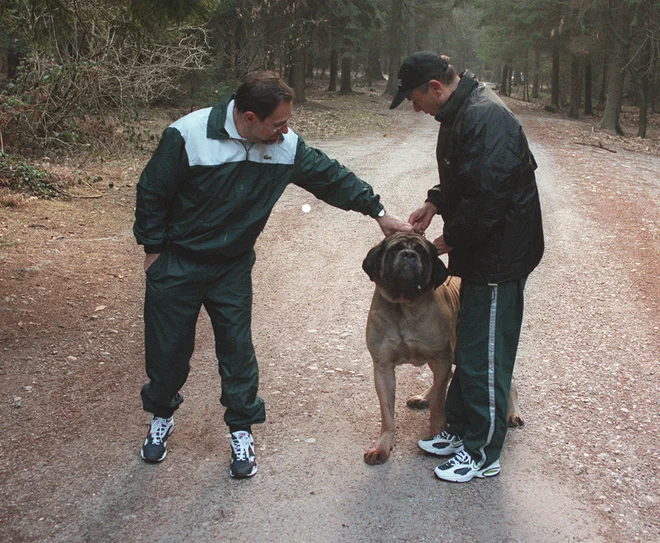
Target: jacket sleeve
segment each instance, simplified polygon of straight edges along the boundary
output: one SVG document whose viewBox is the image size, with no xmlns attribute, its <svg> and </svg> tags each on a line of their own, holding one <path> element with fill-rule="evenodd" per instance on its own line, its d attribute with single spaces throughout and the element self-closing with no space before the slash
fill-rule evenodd
<svg viewBox="0 0 660 543">
<path fill-rule="evenodd" d="M 509 119 L 492 119 L 476 120 L 464 129 L 465 136 L 459 149 L 456 164 L 456 183 L 461 189 L 459 203 L 449 219 L 445 222 L 443 231 L 444 239 L 449 246 L 463 248 L 472 246 L 484 240 L 503 219 L 512 201 L 512 197 L 520 174 L 522 157 L 520 126 Z"/>
<path fill-rule="evenodd" d="M 444 215 L 446 212 L 446 207 L 445 200 L 440 183 L 430 189 L 427 194 L 427 198 L 426 202 L 432 203 L 437 209 L 437 214 Z M 446 147 L 448 138 L 450 133 L 449 129 L 445 132 L 442 127 L 438 135 L 438 141 L 437 148 L 443 147 L 443 150 Z M 438 158 L 438 149 L 436 149 L 436 158 Z M 438 168 L 438 172 L 440 173 L 440 168 Z"/>
<path fill-rule="evenodd" d="M 434 204 L 438 211 L 437 213 L 441 215 L 443 214 L 445 206 L 444 205 L 444 201 L 440 187 L 440 185 L 437 185 L 428 190 L 426 202 Z"/>
<path fill-rule="evenodd" d="M 380 196 L 374 194 L 373 188 L 335 160 L 331 159 L 322 151 L 307 146 L 301 137 L 297 148 L 293 179 L 294 184 L 306 190 L 325 202 L 340 209 L 357 211 L 375 218 L 384 207 L 379 203 Z"/>
<path fill-rule="evenodd" d="M 137 187 L 135 219 L 133 230 L 137 243 L 143 245 L 146 253 L 160 253 L 167 246 L 167 235 L 168 217 L 181 182 L 186 178 L 188 170 L 188 160 L 185 149 L 185 141 L 177 129 L 169 127 L 164 131 L 156 150 L 141 174 Z"/>
</svg>

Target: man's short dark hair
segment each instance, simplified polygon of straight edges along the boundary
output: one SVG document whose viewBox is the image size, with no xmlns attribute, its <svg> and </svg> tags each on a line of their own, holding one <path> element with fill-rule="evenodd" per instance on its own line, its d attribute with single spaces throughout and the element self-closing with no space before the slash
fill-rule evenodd
<svg viewBox="0 0 660 543">
<path fill-rule="evenodd" d="M 443 72 L 437 76 L 432 78 L 436 80 L 444 85 L 448 85 L 452 83 L 457 76 L 455 69 L 452 65 L 448 65 L 448 68 Z M 428 92 L 429 86 L 430 81 L 417 88 L 424 94 Z"/>
<path fill-rule="evenodd" d="M 435 79 L 444 85 L 449 85 L 454 81 L 457 76 L 457 74 L 453 66 L 449 64 L 447 69 L 437 77 Z"/>
<path fill-rule="evenodd" d="M 270 71 L 256 71 L 248 74 L 243 82 L 236 91 L 235 98 L 235 107 L 240 113 L 244 113 L 248 111 L 255 113 L 260 120 L 267 118 L 277 107 L 283 101 L 292 101 L 294 98 L 294 92 L 292 88 L 288 86 L 284 80 L 275 73 Z"/>
</svg>

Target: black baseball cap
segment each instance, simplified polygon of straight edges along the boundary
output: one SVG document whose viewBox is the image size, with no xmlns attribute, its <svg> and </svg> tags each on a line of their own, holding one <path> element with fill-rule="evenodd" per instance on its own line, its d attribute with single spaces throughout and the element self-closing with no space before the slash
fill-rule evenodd
<svg viewBox="0 0 660 543">
<path fill-rule="evenodd" d="M 417 52 L 410 55 L 403 61 L 398 74 L 398 89 L 389 109 L 393 109 L 400 105 L 409 95 L 414 89 L 436 78 L 448 69 L 448 63 L 440 56 L 432 52 Z"/>
</svg>

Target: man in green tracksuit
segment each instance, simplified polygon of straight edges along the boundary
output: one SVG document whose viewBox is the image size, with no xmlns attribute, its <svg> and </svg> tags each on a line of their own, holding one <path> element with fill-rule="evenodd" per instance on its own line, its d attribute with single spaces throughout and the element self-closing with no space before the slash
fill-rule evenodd
<svg viewBox="0 0 660 543">
<path fill-rule="evenodd" d="M 140 454 L 146 462 L 159 462 L 165 458 L 168 438 L 173 428 L 173 414 L 183 400 L 179 392 L 187 378 L 194 345 L 196 322 L 203 304 L 212 322 L 222 384 L 221 404 L 226 407 L 225 421 L 231 431 L 231 477 L 242 478 L 253 476 L 257 469 L 250 425 L 265 421 L 264 401 L 257 396 L 258 368 L 251 337 L 252 269 L 255 259 L 253 247 L 279 197 L 292 182 L 332 205 L 376 218 L 384 234 L 412 230 L 411 225 L 388 214 L 369 185 L 317 149 L 308 147 L 287 125 L 292 112 L 293 90 L 273 72 L 254 72 L 248 75 L 232 98 L 213 107 L 199 110 L 179 119 L 164 131 L 159 146 L 143 171 L 138 184 L 134 231 L 137 242 L 145 247 L 146 290 L 144 311 L 146 372 L 149 380 L 142 388 L 143 408 L 154 415 Z"/>
<path fill-rule="evenodd" d="M 440 183 L 429 191 L 426 202 L 410 216 L 409 221 L 417 231 L 425 231 L 437 213 L 444 219 L 443 235 L 433 241 L 440 254 L 449 253 L 449 273 L 462 278 L 455 358 L 456 370 L 448 391 L 446 405 L 447 429 L 437 436 L 418 442 L 421 449 L 433 454 L 453 457 L 435 468 L 435 474 L 442 480 L 461 482 L 497 475 L 500 471 L 499 459 L 507 428 L 507 403 L 523 315 L 523 293 L 527 277 L 540 261 L 544 250 L 541 210 L 534 172 L 536 165 L 520 123 L 494 93 L 467 71 L 458 76 L 446 58 L 430 52 L 410 54 L 399 70 L 399 89 L 390 107 L 395 108 L 405 99 L 410 100 L 416 112 L 423 111 L 441 123 L 436 151 Z"/>
</svg>

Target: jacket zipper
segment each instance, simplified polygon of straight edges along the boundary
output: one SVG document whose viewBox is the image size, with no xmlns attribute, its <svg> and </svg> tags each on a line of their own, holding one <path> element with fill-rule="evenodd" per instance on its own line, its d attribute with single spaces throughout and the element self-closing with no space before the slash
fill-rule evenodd
<svg viewBox="0 0 660 543">
<path fill-rule="evenodd" d="M 243 141 L 245 140 L 239 140 L 243 146 L 245 150 L 246 154 L 246 161 L 249 160 L 249 152 L 254 143 Z"/>
</svg>

